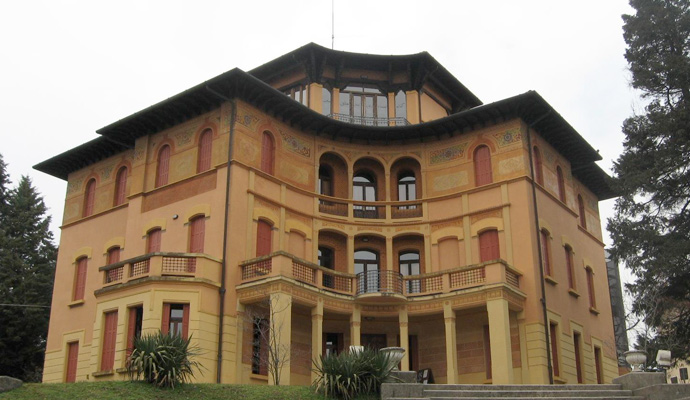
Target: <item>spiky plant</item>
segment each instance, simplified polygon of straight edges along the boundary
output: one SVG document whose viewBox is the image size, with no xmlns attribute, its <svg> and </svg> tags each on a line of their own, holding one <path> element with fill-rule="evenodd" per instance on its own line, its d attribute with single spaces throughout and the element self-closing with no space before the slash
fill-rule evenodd
<svg viewBox="0 0 690 400">
<path fill-rule="evenodd" d="M 201 372 L 201 364 L 190 359 L 200 354 L 199 348 L 190 345 L 191 337 L 187 339 L 183 338 L 179 335 L 168 335 L 158 331 L 157 333 L 145 334 L 135 340 L 133 349 L 128 359 L 128 368 L 131 381 L 143 379 L 156 386 L 173 388 L 181 383 L 188 382 L 194 377 L 195 370 Z"/>
</svg>

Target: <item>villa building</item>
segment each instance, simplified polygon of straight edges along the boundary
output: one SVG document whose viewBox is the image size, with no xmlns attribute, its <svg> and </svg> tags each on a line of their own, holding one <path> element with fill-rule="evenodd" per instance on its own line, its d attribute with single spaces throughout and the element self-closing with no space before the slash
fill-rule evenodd
<svg viewBox="0 0 690 400">
<path fill-rule="evenodd" d="M 601 156 L 539 95 L 532 91 L 486 105 L 427 53 L 399 56 L 347 53 L 309 44 L 248 72 L 234 69 L 98 130 L 99 137 L 43 162 L 34 168 L 68 181 L 43 378 L 44 382 L 126 379 L 126 358 L 135 336 L 160 330 L 190 337 L 204 352 L 197 358 L 206 368 L 194 378 L 199 382 L 270 383 L 266 366 L 267 342 L 260 337 L 263 326 L 273 331 L 290 358 L 280 371 L 281 384 L 306 385 L 313 381 L 312 361 L 322 354 L 343 351 L 352 345 L 406 348 L 401 370 L 430 369 L 437 383 L 610 383 L 618 369 L 598 201 L 614 197 L 606 174 L 595 163 Z"/>
</svg>

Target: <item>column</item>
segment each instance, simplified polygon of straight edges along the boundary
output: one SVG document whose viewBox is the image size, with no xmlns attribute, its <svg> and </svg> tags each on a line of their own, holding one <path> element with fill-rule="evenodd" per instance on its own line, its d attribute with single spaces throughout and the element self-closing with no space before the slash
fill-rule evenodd
<svg viewBox="0 0 690 400">
<path fill-rule="evenodd" d="M 236 329 L 235 350 L 235 373 L 236 371 L 235 382 L 238 384 L 243 383 L 243 373 L 244 369 L 243 362 L 244 349 L 243 344 L 243 339 L 245 323 L 251 326 L 251 324 L 246 322 L 245 306 L 238 301 L 237 304 Z M 249 351 L 251 354 L 251 349 Z"/>
<path fill-rule="evenodd" d="M 492 379 L 492 384 L 510 384 L 514 383 L 510 332 L 509 311 L 507 299 L 499 298 L 487 300 L 487 308 L 489 323 L 489 332 L 491 347 Z"/>
<path fill-rule="evenodd" d="M 359 308 L 356 304 L 353 309 L 353 312 L 350 318 L 350 345 L 357 346 L 361 345 L 361 313 Z"/>
<path fill-rule="evenodd" d="M 400 347 L 404 348 L 405 352 L 401 362 L 400 371 L 409 371 L 409 354 L 410 350 L 409 343 L 408 315 L 406 306 L 402 306 L 399 311 L 399 325 L 400 343 Z"/>
<path fill-rule="evenodd" d="M 318 299 L 315 307 L 311 309 L 312 337 L 312 346 L 311 353 L 313 362 L 319 362 L 323 347 L 323 299 Z M 317 377 L 316 373 L 312 368 L 311 377 L 312 383 Z"/>
<path fill-rule="evenodd" d="M 447 384 L 454 384 L 458 383 L 457 353 L 456 320 L 455 313 L 451 307 L 450 302 L 446 301 L 444 304 L 444 316 L 445 328 L 446 350 L 447 372 Z"/>
<path fill-rule="evenodd" d="M 269 385 L 273 385 L 277 382 L 281 385 L 290 385 L 290 362 L 291 336 L 291 313 L 292 299 L 290 295 L 282 293 L 274 293 L 270 295 L 270 320 L 269 347 Z M 274 378 L 275 371 L 277 369 L 278 379 Z"/>
<path fill-rule="evenodd" d="M 386 255 L 386 262 L 385 269 L 392 272 L 393 268 L 395 255 L 393 253 L 393 238 L 391 237 L 386 237 L 385 239 Z"/>
</svg>

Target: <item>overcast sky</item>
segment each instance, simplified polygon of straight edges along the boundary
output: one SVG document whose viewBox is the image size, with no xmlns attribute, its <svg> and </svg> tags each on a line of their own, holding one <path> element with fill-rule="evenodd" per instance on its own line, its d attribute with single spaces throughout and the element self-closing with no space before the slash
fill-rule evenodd
<svg viewBox="0 0 690 400">
<path fill-rule="evenodd" d="M 247 71 L 311 41 L 331 48 L 331 1 L 128 1 L 1 1 L 0 7 L 0 149 L 14 183 L 23 175 L 29 175 L 45 199 L 53 218 L 52 228 L 58 239 L 67 183 L 32 169 L 35 164 L 96 137 L 96 130 L 235 67 Z M 633 12 L 625 0 L 465 1 L 335 0 L 335 49 L 361 53 L 406 54 L 428 51 L 486 104 L 530 90 L 537 90 L 601 154 L 603 170 L 609 171 L 622 149 L 621 123 L 640 107 L 636 93 L 630 88 L 622 34 L 622 14 Z M 603 225 L 612 212 L 613 199 L 600 203 Z"/>
</svg>

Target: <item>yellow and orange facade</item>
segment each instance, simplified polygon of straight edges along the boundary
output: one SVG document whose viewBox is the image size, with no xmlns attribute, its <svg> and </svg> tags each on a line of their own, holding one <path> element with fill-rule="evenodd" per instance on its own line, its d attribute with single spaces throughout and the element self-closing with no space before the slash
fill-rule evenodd
<svg viewBox="0 0 690 400">
<path fill-rule="evenodd" d="M 613 196 L 605 173 L 594 164 L 600 157 L 573 128 L 534 91 L 485 105 L 427 53 L 405 56 L 381 56 L 340 52 L 309 44 L 249 72 L 232 70 L 99 130 L 100 137 L 35 166 L 68 182 L 43 378 L 44 382 L 126 380 L 126 358 L 134 336 L 159 330 L 188 336 L 202 351 L 203 374 L 196 375 L 197 382 L 272 383 L 263 362 L 266 343 L 258 339 L 256 310 L 264 310 L 269 325 L 291 356 L 279 372 L 281 384 L 308 385 L 313 379 L 312 364 L 321 354 L 344 351 L 351 345 L 406 348 L 401 370 L 430 369 L 437 383 L 609 383 L 618 373 L 598 202 Z"/>
</svg>

